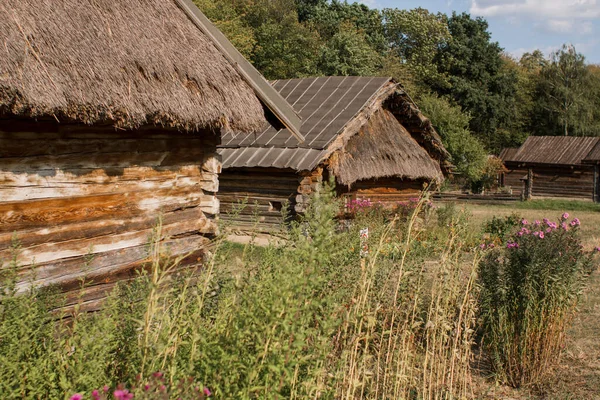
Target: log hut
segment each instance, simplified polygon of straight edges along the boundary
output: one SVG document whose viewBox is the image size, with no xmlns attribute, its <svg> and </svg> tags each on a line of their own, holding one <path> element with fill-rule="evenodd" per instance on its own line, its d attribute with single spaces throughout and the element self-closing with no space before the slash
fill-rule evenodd
<svg viewBox="0 0 600 400">
<path fill-rule="evenodd" d="M 82 299 L 85 309 L 93 309 L 118 280 L 132 278 L 135 269 L 147 264 L 149 242 L 160 215 L 162 229 L 157 239 L 164 254 L 183 258 L 181 265 L 192 268 L 201 265 L 207 253 L 207 245 L 217 230 L 219 203 L 216 196 L 221 163 L 216 148 L 223 132 L 236 131 L 240 137 L 270 124 L 289 127 L 288 131 L 298 135 L 299 119 L 289 104 L 261 77 L 189 0 L 73 0 L 36 2 L 20 0 L 6 0 L 0 3 L 0 159 L 0 264 L 5 268 L 16 253 L 18 290 L 31 286 L 57 285 L 68 293 L 69 302 L 79 297 L 83 278 L 86 286 Z"/>
<path fill-rule="evenodd" d="M 520 193 L 523 200 L 536 196 L 543 197 L 564 197 L 568 198 L 593 199 L 595 191 L 594 165 L 584 161 L 599 142 L 600 138 L 592 137 L 538 136 L 531 136 L 517 149 L 505 149 L 501 155 L 507 170 L 501 177 L 502 185 L 513 187 L 513 193 Z"/>
<path fill-rule="evenodd" d="M 400 85 L 387 77 L 319 77 L 274 81 L 273 85 L 300 114 L 302 121 L 301 132 L 306 140 L 301 144 L 288 140 L 289 133 L 266 126 L 259 134 L 243 136 L 226 133 L 219 148 L 224 163 L 219 195 L 224 219 L 227 212 L 234 221 L 233 227 L 243 232 L 255 225 L 257 217 L 262 231 L 278 229 L 281 224 L 281 211 L 285 204 L 289 205 L 288 214 L 292 216 L 304 210 L 309 196 L 322 181 L 334 177 L 337 193 L 352 198 L 367 198 L 374 202 L 394 203 L 418 196 L 426 182 L 441 182 L 450 157 L 429 120 L 424 116 Z M 239 202 L 248 202 L 240 212 Z"/>
</svg>

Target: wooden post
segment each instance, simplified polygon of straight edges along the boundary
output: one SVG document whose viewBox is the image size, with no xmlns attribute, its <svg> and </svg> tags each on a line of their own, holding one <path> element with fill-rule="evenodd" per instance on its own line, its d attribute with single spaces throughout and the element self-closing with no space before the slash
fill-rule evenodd
<svg viewBox="0 0 600 400">
<path fill-rule="evenodd" d="M 597 163 L 594 167 L 593 188 L 593 201 L 595 202 L 599 202 L 599 171 L 600 167 Z"/>
<path fill-rule="evenodd" d="M 532 168 L 528 168 L 526 184 L 526 187 L 525 200 L 529 200 L 532 198 L 533 186 L 533 172 Z"/>
</svg>

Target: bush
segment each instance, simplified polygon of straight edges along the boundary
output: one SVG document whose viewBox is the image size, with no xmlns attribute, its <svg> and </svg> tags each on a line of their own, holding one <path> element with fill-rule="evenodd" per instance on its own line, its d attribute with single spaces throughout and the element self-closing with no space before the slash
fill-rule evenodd
<svg viewBox="0 0 600 400">
<path fill-rule="evenodd" d="M 522 217 L 515 213 L 502 218 L 494 216 L 490 221 L 485 223 L 483 233 L 490 237 L 485 238 L 492 243 L 498 242 L 500 244 L 505 243 L 509 236 L 513 235 L 515 232 L 517 227 L 521 225 Z"/>
<path fill-rule="evenodd" d="M 504 248 L 489 251 L 480 265 L 481 306 L 482 326 L 484 336 L 483 343 L 491 359 L 492 365 L 499 379 L 515 387 L 538 382 L 556 365 L 565 342 L 565 330 L 569 323 L 586 278 L 595 265 L 592 255 L 583 250 L 578 233 L 580 223 L 578 219 L 567 222 L 568 214 L 564 214 L 558 222 L 548 221 L 529 223 L 523 219 L 521 229 L 508 240 Z"/>
</svg>

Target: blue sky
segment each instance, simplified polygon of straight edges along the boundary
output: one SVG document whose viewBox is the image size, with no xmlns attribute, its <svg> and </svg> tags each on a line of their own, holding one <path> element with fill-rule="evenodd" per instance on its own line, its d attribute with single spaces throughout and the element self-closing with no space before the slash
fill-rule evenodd
<svg viewBox="0 0 600 400">
<path fill-rule="evenodd" d="M 452 11 L 469 13 L 473 16 L 482 16 L 488 21 L 493 40 L 497 42 L 510 54 L 518 58 L 524 53 L 539 49 L 546 55 L 559 48 L 564 43 L 574 44 L 578 52 L 584 54 L 588 63 L 600 64 L 600 0 L 419 0 L 360 0 L 371 7 L 410 9 L 418 7 L 426 8 L 432 12 L 442 12 L 450 15 Z"/>
</svg>

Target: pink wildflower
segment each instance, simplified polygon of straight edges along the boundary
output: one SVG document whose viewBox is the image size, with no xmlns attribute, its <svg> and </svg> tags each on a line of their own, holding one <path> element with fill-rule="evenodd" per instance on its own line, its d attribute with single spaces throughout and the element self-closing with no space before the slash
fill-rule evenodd
<svg viewBox="0 0 600 400">
<path fill-rule="evenodd" d="M 517 231 L 517 236 L 521 237 L 522 236 L 524 232 L 523 231 L 519 231 L 518 233 Z"/>
<path fill-rule="evenodd" d="M 130 394 L 128 390 L 123 390 L 119 389 L 114 392 L 113 395 L 115 399 L 116 400 L 129 400 L 133 398 L 133 394 L 131 392 Z"/>
<path fill-rule="evenodd" d="M 525 219 L 522 219 L 521 221 L 522 225 L 527 225 L 528 223 L 529 222 Z"/>
<path fill-rule="evenodd" d="M 547 228 L 545 232 L 547 233 L 551 233 L 552 232 L 552 228 L 548 227 L 550 228 Z"/>
<path fill-rule="evenodd" d="M 539 220 L 535 220 L 534 223 L 535 227 L 536 226 L 540 225 L 540 221 Z"/>
<path fill-rule="evenodd" d="M 481 249 L 485 249 L 486 248 L 486 244 L 485 243 L 481 243 L 483 244 L 479 244 L 481 245 L 479 246 Z"/>
<path fill-rule="evenodd" d="M 82 400 L 83 397 L 84 396 L 78 393 L 73 395 L 72 395 L 69 400 Z"/>
<path fill-rule="evenodd" d="M 543 222 L 546 224 L 548 224 L 550 222 L 548 218 L 543 218 Z"/>
<path fill-rule="evenodd" d="M 539 232 L 539 237 L 540 239 L 544 239 L 545 235 L 544 237 L 544 232 L 540 231 L 542 232 Z"/>
<path fill-rule="evenodd" d="M 103 388 L 103 392 L 106 393 L 109 391 L 109 386 L 105 385 Z"/>
<path fill-rule="evenodd" d="M 535 237 L 539 236 L 540 232 L 536 231 L 534 233 L 533 231 L 533 236 L 537 236 Z"/>
<path fill-rule="evenodd" d="M 208 389 L 210 388 L 204 387 L 203 392 L 206 395 L 204 396 L 210 397 L 212 394 L 210 390 Z"/>
<path fill-rule="evenodd" d="M 567 230 L 567 224 L 564 222 L 562 222 L 561 225 L 560 225 L 563 230 Z"/>
<path fill-rule="evenodd" d="M 492 243 L 488 245 L 488 248 L 493 248 L 496 246 L 494 245 L 496 244 Z"/>
<path fill-rule="evenodd" d="M 563 212 L 562 219 L 564 220 L 568 219 L 569 215 L 566 211 L 564 214 Z"/>
<path fill-rule="evenodd" d="M 92 400 L 100 400 L 100 395 L 98 390 L 93 390 L 92 393 Z"/>
<path fill-rule="evenodd" d="M 594 250 L 597 252 L 600 252 L 600 247 L 598 246 L 596 247 L 595 248 Z"/>
<path fill-rule="evenodd" d="M 578 218 L 574 218 L 571 222 L 570 224 L 572 227 L 579 226 L 580 224 L 580 220 Z"/>
</svg>

